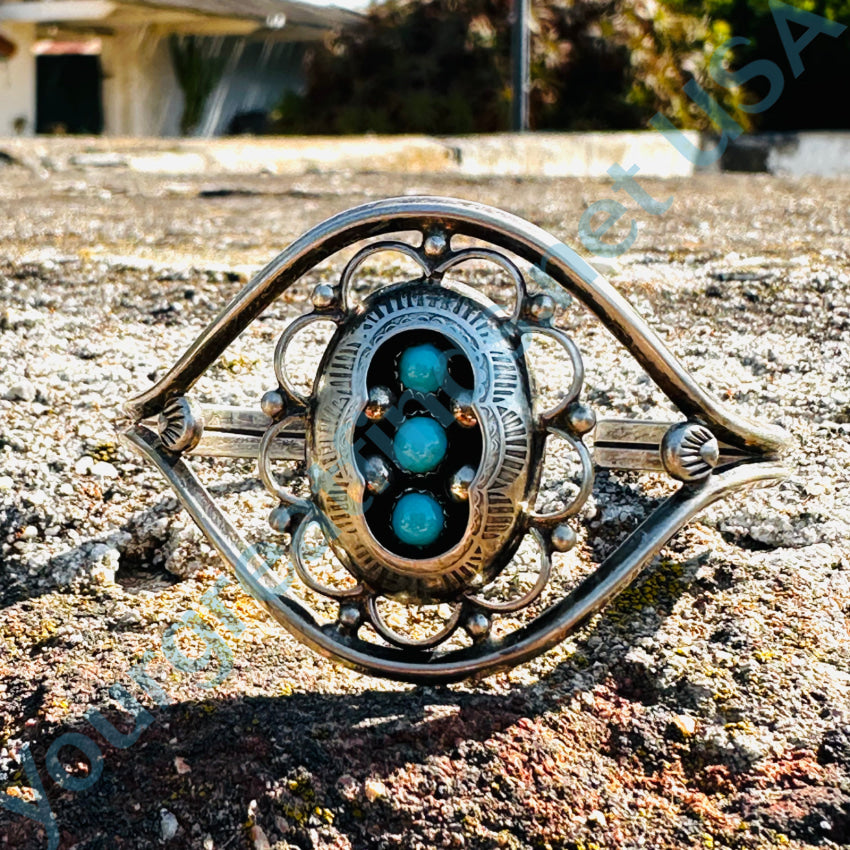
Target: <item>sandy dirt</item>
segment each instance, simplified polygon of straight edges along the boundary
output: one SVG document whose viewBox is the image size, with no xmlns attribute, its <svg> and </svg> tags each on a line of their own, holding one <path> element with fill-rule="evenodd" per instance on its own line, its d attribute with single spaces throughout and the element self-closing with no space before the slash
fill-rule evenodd
<svg viewBox="0 0 850 850">
<path fill-rule="evenodd" d="M 342 173 L 282 177 L 158 178 L 117 167 L 50 171 L 44 180 L 21 166 L 0 166 L 0 736 L 0 814 L 0 847 L 34 850 L 48 846 L 47 822 L 62 850 L 106 848 L 571 848 L 850 848 L 850 181 L 727 175 L 644 183 L 655 199 L 673 198 L 669 212 L 650 217 L 625 197 L 639 230 L 632 250 L 603 268 L 704 386 L 745 413 L 784 426 L 795 438 L 786 482 L 717 504 L 675 537 L 637 583 L 560 647 L 511 672 L 451 687 L 413 687 L 361 676 L 315 655 L 270 621 L 239 588 L 154 473 L 118 442 L 119 405 L 168 367 L 248 277 L 303 231 L 337 211 L 379 197 L 420 193 L 449 195 L 498 205 L 540 225 L 577 248 L 578 219 L 591 202 L 614 195 L 607 181 L 486 179 Z M 585 396 L 599 415 L 675 419 L 675 411 L 629 356 L 580 305 L 571 304 L 556 319 L 582 348 L 587 370 Z M 340 273 L 334 264 L 312 272 L 213 366 L 198 392 L 221 403 L 254 404 L 273 379 L 271 352 L 286 321 L 304 310 L 311 285 Z M 562 582 L 591 569 L 657 502 L 667 485 L 655 475 L 600 473 Z M 203 461 L 200 474 L 248 529 L 262 526 L 270 506 L 250 464 Z M 163 634 L 189 610 L 221 635 L 215 658 L 201 670 L 175 667 L 163 654 Z M 65 733 L 84 733 L 104 758 L 92 766 L 78 749 L 50 747 Z M 388 264 L 368 271 L 374 282 L 404 279 L 405 269 Z M 225 619 L 208 604 L 217 582 Z"/>
</svg>

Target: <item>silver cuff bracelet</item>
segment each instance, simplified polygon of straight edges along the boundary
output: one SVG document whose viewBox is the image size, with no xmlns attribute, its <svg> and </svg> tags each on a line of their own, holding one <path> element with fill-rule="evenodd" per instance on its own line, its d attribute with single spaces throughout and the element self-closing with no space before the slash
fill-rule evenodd
<svg viewBox="0 0 850 850">
<path fill-rule="evenodd" d="M 737 490 L 786 475 L 776 458 L 790 440 L 781 429 L 743 419 L 700 388 L 624 298 L 580 256 L 537 226 L 496 209 L 470 202 L 430 197 L 409 197 L 366 204 L 335 216 L 303 235 L 257 275 L 215 319 L 163 378 L 124 407 L 134 422 L 123 439 L 157 467 L 194 521 L 231 567 L 242 586 L 288 631 L 320 653 L 368 674 L 415 682 L 448 682 L 509 668 L 551 648 L 616 595 L 683 525 L 708 505 Z M 581 353 L 569 335 L 554 324 L 552 295 L 527 285 L 536 269 L 588 309 L 628 351 L 683 415 L 679 422 L 601 419 L 581 397 L 584 373 Z M 187 395 L 195 383 L 247 326 L 317 263 L 363 242 L 346 264 L 338 285 L 316 284 L 310 311 L 292 321 L 280 336 L 273 357 L 278 386 L 265 393 L 255 409 L 202 404 Z M 657 471 L 681 483 L 595 570 L 544 606 L 557 555 L 575 546 L 577 523 L 593 488 L 595 468 Z M 274 499 L 268 536 L 285 546 L 286 556 L 269 565 L 257 547 L 249 547 L 191 468 L 193 456 L 257 459 L 258 477 Z M 541 334 L 563 348 L 571 373 L 560 399 L 539 411 L 525 340 Z M 286 352 L 297 332 L 316 320 L 336 325 L 308 397 L 294 386 L 286 370 Z M 535 509 L 548 436 L 564 442 L 580 470 L 563 506 L 546 514 Z M 422 268 L 417 279 L 385 285 L 357 302 L 351 280 L 367 258 L 380 251 L 398 251 Z M 474 288 L 446 279 L 447 272 L 468 261 L 492 262 L 516 288 L 514 304 L 503 308 Z M 536 577 L 513 596 L 499 583 L 521 546 L 537 549 Z M 280 485 L 274 463 L 300 461 L 310 486 L 300 496 Z M 406 616 L 387 616 L 387 603 L 401 610 L 442 612 L 435 629 L 406 629 Z M 314 538 L 324 539 L 326 568 L 316 571 Z M 318 598 L 333 615 L 320 618 L 308 600 Z M 295 572 L 296 584 L 281 577 L 282 567 Z"/>
</svg>

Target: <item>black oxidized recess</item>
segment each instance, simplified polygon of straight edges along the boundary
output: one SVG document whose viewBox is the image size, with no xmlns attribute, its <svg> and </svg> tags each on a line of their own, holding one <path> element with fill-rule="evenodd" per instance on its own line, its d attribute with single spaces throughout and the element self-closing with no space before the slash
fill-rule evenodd
<svg viewBox="0 0 850 850">
<path fill-rule="evenodd" d="M 393 402 L 380 417 L 370 418 L 365 408 L 358 417 L 353 436 L 358 467 L 368 483 L 376 466 L 390 471 L 390 485 L 367 493 L 363 508 L 368 527 L 379 542 L 395 554 L 411 558 L 427 558 L 441 554 L 456 545 L 465 533 L 469 518 L 469 500 L 452 494 L 451 484 L 461 470 L 468 466 L 477 473 L 482 454 L 482 435 L 477 422 L 471 426 L 459 424 L 453 412 L 459 401 L 470 396 L 474 388 L 472 368 L 466 356 L 443 335 L 425 329 L 401 333 L 387 341 L 375 353 L 367 374 L 367 386 L 370 392 L 377 387 L 389 389 Z M 393 528 L 394 510 L 406 493 L 419 493 L 429 496 L 439 505 L 444 517 L 444 527 L 434 542 L 420 546 L 400 538 Z M 445 376 L 436 389 L 420 390 L 407 385 L 399 375 L 402 355 L 421 348 L 429 348 L 441 354 L 446 365 Z M 446 448 L 437 462 L 428 463 L 427 448 L 405 443 L 397 451 L 400 431 L 425 420 L 445 435 Z M 405 463 L 405 450 L 412 453 L 414 463 Z"/>
</svg>

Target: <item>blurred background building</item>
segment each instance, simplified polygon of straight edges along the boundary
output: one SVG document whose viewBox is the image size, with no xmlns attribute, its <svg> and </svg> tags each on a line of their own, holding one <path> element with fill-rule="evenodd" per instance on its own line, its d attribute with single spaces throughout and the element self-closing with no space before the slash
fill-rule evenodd
<svg viewBox="0 0 850 850">
<path fill-rule="evenodd" d="M 0 3 L 0 131 L 0 135 L 43 133 L 77 133 L 133 136 L 214 135 L 264 128 L 267 115 L 280 100 L 284 91 L 304 88 L 302 65 L 305 46 L 359 17 L 346 9 L 287 0 L 22 0 Z"/>
</svg>

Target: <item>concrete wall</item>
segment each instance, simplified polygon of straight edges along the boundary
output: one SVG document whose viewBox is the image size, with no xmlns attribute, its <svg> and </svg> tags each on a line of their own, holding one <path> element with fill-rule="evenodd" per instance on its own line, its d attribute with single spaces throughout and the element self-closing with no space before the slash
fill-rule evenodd
<svg viewBox="0 0 850 850">
<path fill-rule="evenodd" d="M 784 144 L 779 142 L 771 147 L 767 160 L 767 169 L 770 173 L 788 176 L 814 175 L 831 177 L 850 173 L 850 134 L 838 132 L 808 132 L 796 134 L 789 134 Z"/>
<path fill-rule="evenodd" d="M 14 121 L 20 117 L 26 119 L 25 135 L 33 135 L 35 127 L 36 82 L 35 59 L 31 49 L 35 39 L 35 25 L 27 23 L 2 23 L 2 32 L 18 46 L 18 52 L 9 60 L 0 60 L 0 135 L 14 136 Z"/>
<path fill-rule="evenodd" d="M 821 176 L 830 177 L 850 174 L 850 134 L 846 131 L 805 131 L 757 134 L 741 136 L 728 146 L 720 162 L 723 171 L 764 172 L 786 176 Z"/>
<path fill-rule="evenodd" d="M 544 140 L 548 159 L 540 157 L 540 140 L 533 134 L 506 134 L 499 139 L 489 136 L 444 139 L 422 136 L 252 137 L 205 140 L 194 138 L 167 139 L 131 137 L 128 130 L 124 137 L 42 137 L 37 140 L 0 138 L 0 150 L 42 171 L 39 160 L 52 170 L 62 171 L 74 167 L 125 167 L 140 172 L 172 175 L 205 174 L 303 174 L 311 171 L 328 172 L 363 169 L 402 174 L 440 173 L 471 176 L 488 175 L 513 175 L 532 178 L 550 177 L 556 165 L 561 175 L 610 179 L 607 170 L 617 160 L 625 168 L 638 165 L 637 180 L 650 173 L 658 177 L 682 177 L 682 158 L 656 131 L 649 131 L 637 146 L 632 134 L 608 133 L 607 146 L 598 149 L 596 134 L 551 134 Z M 725 163 L 713 170 L 766 171 L 776 157 L 777 172 L 791 175 L 821 173 L 850 175 L 850 133 L 812 134 L 805 133 L 778 148 L 767 143 L 776 138 L 747 137 L 751 146 L 757 146 L 758 155 L 743 162 Z M 152 106 L 146 115 L 119 92 L 118 108 L 127 106 L 127 114 L 122 120 L 144 129 L 146 121 L 154 122 Z M 668 172 L 662 171 L 664 145 L 670 148 Z M 136 90 L 143 90 L 137 80 Z"/>
<path fill-rule="evenodd" d="M 688 176 L 694 172 L 694 165 L 675 150 L 660 132 L 653 131 L 629 132 L 589 132 L 585 133 L 541 132 L 518 134 L 509 133 L 455 137 L 444 140 L 454 148 L 462 173 L 474 175 L 547 176 L 555 177 L 566 176 L 593 177 L 605 176 L 608 168 L 617 163 L 625 169 L 638 164 L 641 177 L 661 177 Z M 696 147 L 700 142 L 699 132 L 687 131 L 682 134 Z"/>
</svg>

